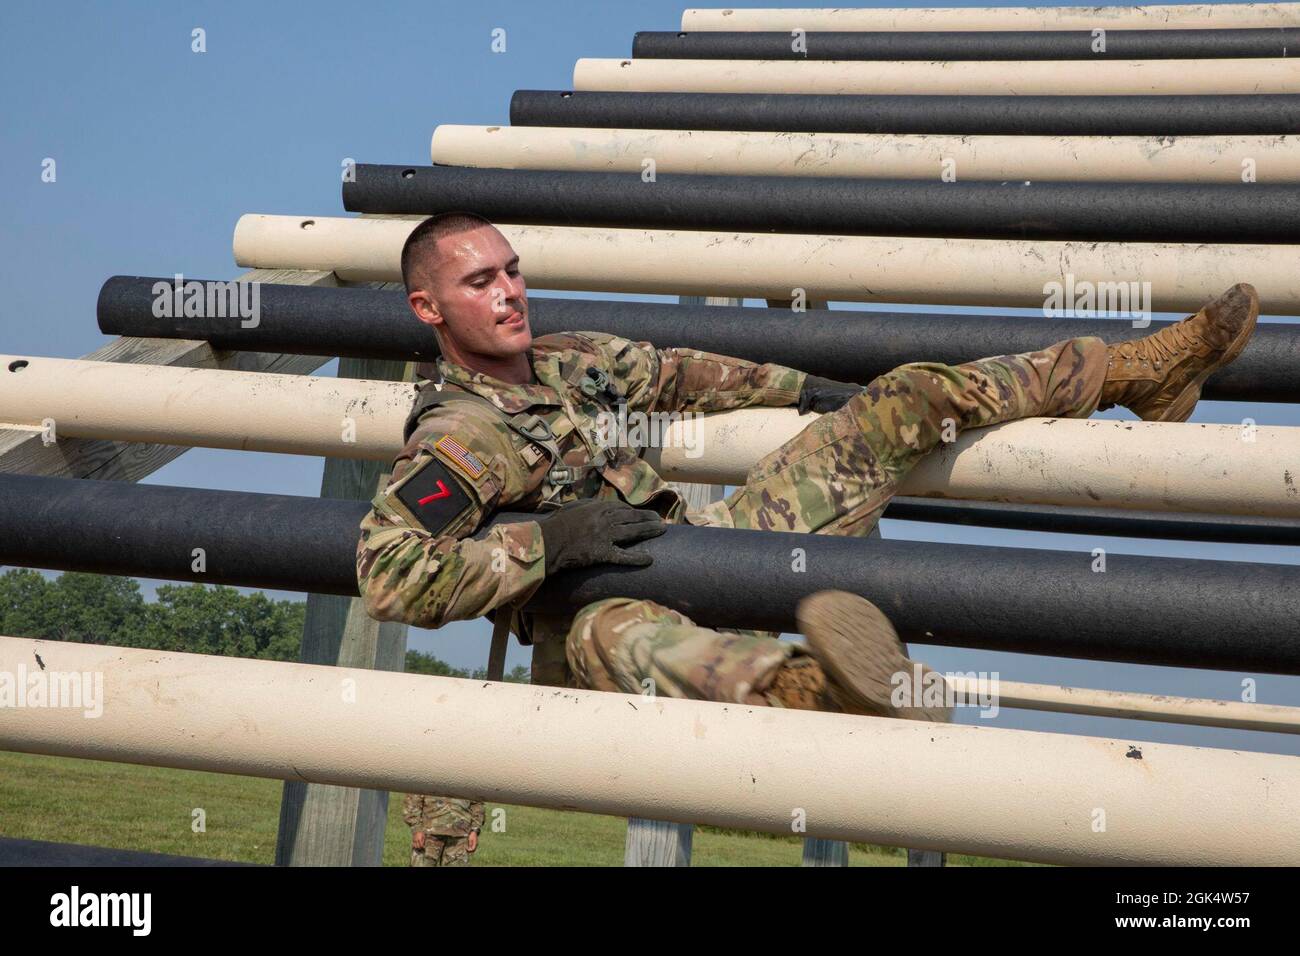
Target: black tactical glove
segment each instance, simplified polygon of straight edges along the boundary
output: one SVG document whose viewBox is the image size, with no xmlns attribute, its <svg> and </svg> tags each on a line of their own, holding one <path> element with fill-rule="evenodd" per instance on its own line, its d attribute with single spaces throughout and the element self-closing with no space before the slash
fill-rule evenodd
<svg viewBox="0 0 1300 956">
<path fill-rule="evenodd" d="M 848 383 L 814 376 L 810 374 L 806 378 L 799 396 L 798 409 L 800 416 L 812 411 L 820 413 L 831 412 L 839 409 L 863 390 L 863 386 L 853 383 Z"/>
<path fill-rule="evenodd" d="M 567 504 L 539 521 L 544 542 L 546 575 L 565 569 L 607 563 L 645 567 L 653 562 L 650 554 L 622 549 L 619 545 L 631 544 L 663 534 L 667 526 L 655 511 L 635 508 L 619 500 L 584 499 Z"/>
</svg>

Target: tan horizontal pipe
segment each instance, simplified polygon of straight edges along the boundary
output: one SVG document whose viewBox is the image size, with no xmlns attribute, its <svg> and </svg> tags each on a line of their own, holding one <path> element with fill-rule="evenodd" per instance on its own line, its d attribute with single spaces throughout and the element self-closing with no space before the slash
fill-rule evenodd
<svg viewBox="0 0 1300 956">
<path fill-rule="evenodd" d="M 416 394 L 414 384 L 329 377 L 83 361 L 27 356 L 2 356 L 0 362 L 0 426 L 39 429 L 49 422 L 55 439 L 88 438 L 347 458 L 391 461 L 402 447 L 402 427 Z M 16 362 L 26 363 L 20 371 L 7 371 Z"/>
<path fill-rule="evenodd" d="M 907 495 L 1059 505 L 1300 517 L 1300 497 L 1294 493 L 1293 476 L 1300 474 L 1300 428 L 1279 426 L 1245 429 L 1239 425 L 1181 424 L 1115 420 L 1032 418 L 962 433 L 956 442 L 938 447 L 907 477 L 899 493 Z M 645 457 L 661 474 L 674 475 L 689 467 L 693 482 L 739 485 L 760 457 L 794 437 L 808 422 L 792 408 L 741 411 L 670 425 L 660 447 L 648 450 Z M 690 445 L 704 450 L 692 462 Z"/>
<path fill-rule="evenodd" d="M 70 643 L 0 638 L 0 675 L 102 675 L 102 715 L 92 718 L 76 707 L 7 708 L 0 723 L 0 749 L 392 791 L 441 793 L 500 802 L 790 834 L 803 821 L 806 835 L 1064 864 L 1300 864 L 1300 759 L 1288 756 L 782 709 L 736 707 L 704 702 Z"/>
<path fill-rule="evenodd" d="M 787 31 L 797 29 L 808 31 L 965 31 L 1000 30 L 1183 29 L 1269 28 L 1300 25 L 1300 3 L 1188 4 L 1125 6 L 917 8 L 725 8 L 687 9 L 682 13 L 681 28 L 688 31 Z"/>
<path fill-rule="evenodd" d="M 402 447 L 402 427 L 413 397 L 411 384 L 0 355 L 0 410 L 15 426 L 36 428 L 48 419 L 62 438 L 96 438 L 390 461 Z M 1245 431 L 1238 425 L 1160 424 L 1106 420 L 1031 419 L 963 434 L 955 444 L 938 449 L 904 484 L 903 494 L 1070 505 L 1300 517 L 1300 499 L 1291 493 L 1285 476 L 1300 474 L 1300 428 L 1273 426 Z M 649 449 L 646 459 L 668 480 L 740 485 L 754 464 L 814 420 L 791 409 L 745 409 L 669 426 L 663 448 Z M 4 372 L 15 360 L 29 363 L 21 372 Z"/>
<path fill-rule="evenodd" d="M 532 287 L 544 289 L 791 299 L 793 289 L 803 289 L 810 300 L 891 302 L 916 304 L 1043 307 L 1047 282 L 1065 283 L 1067 273 L 1090 283 L 1149 281 L 1155 310 L 1191 312 L 1235 283 L 1248 281 L 1258 289 L 1264 314 L 1300 314 L 1300 247 L 1294 245 L 1122 243 L 798 235 L 497 224 L 521 258 L 523 272 Z M 375 219 L 247 214 L 240 218 L 234 232 L 234 253 L 238 265 L 334 271 L 344 280 L 399 281 L 401 244 L 422 217 Z"/>
<path fill-rule="evenodd" d="M 1243 163 L 1249 159 L 1257 182 L 1300 183 L 1300 136 L 1118 137 L 1008 136 L 794 133 L 443 125 L 436 127 L 431 142 L 431 162 L 464 167 L 642 173 L 649 158 L 660 174 L 764 175 L 937 180 L 950 168 L 959 180 L 1098 181 L 1242 182 Z"/>
<path fill-rule="evenodd" d="M 740 93 L 984 95 L 1132 95 L 1292 93 L 1300 91 L 1300 62 L 1290 58 L 1178 60 L 1010 61 L 822 61 L 581 58 L 574 64 L 573 90 L 581 91 Z"/>
<path fill-rule="evenodd" d="M 1001 680 L 991 681 L 957 675 L 944 675 L 959 700 L 974 703 L 982 695 L 993 694 L 998 707 L 1105 717 L 1296 734 L 1300 732 L 1300 707 L 1139 693 L 1013 682 Z"/>
</svg>

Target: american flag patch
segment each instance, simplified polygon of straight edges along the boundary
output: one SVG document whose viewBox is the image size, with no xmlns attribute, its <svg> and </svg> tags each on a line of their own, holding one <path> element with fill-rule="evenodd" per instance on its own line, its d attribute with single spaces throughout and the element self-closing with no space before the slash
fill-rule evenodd
<svg viewBox="0 0 1300 956">
<path fill-rule="evenodd" d="M 435 449 L 441 452 L 453 463 L 472 479 L 478 479 L 486 469 L 484 464 L 466 447 L 450 435 L 445 435 L 435 443 Z"/>
</svg>

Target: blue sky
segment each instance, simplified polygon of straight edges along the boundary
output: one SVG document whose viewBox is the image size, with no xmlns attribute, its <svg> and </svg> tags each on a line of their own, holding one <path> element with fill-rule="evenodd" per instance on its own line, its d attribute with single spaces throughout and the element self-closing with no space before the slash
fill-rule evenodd
<svg viewBox="0 0 1300 956">
<path fill-rule="evenodd" d="M 234 222 L 243 212 L 343 215 L 338 184 L 342 161 L 428 164 L 429 135 L 438 123 L 506 124 L 510 94 L 517 88 L 569 88 L 574 60 L 582 56 L 627 56 L 635 30 L 676 30 L 684 3 L 354 3 L 71 3 L 7 0 L 0 8 L 0 282 L 0 352 L 77 358 L 105 344 L 93 317 L 98 288 L 110 274 L 236 276 L 230 245 Z M 914 648 L 936 669 L 999 671 L 1004 679 L 1232 699 L 1239 698 L 1242 674 L 1111 664 L 947 648 Z M 307 495 L 319 494 L 321 458 L 195 449 L 149 477 L 151 483 Z M 1088 551 L 1101 544 L 1113 552 L 1296 563 L 1300 549 L 1135 541 L 994 531 L 970 531 L 886 521 L 885 536 Z M 1004 710 L 995 725 L 1300 754 L 1300 737 Z M 485 662 L 487 626 L 473 621 L 434 632 L 411 630 L 411 644 L 463 667 Z M 1295 407 L 1202 403 L 1196 421 L 1300 424 Z M 1300 678 L 1257 675 L 1259 701 L 1300 705 Z M 48 156 L 57 162 L 57 182 L 41 182 L 41 163 Z M 207 53 L 191 52 L 191 30 L 205 30 Z M 506 29 L 506 53 L 489 49 L 494 28 Z M 526 652 L 513 647 L 510 664 L 526 661 Z"/>
</svg>

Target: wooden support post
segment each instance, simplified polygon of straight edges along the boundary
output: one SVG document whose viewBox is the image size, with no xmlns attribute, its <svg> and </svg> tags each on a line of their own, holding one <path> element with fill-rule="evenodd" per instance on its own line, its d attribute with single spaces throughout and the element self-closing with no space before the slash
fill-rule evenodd
<svg viewBox="0 0 1300 956">
<path fill-rule="evenodd" d="M 189 450 L 182 446 L 89 439 L 62 439 L 46 444 L 42 439 L 42 431 L 33 429 L 0 429 L 0 472 L 61 477 L 86 477 L 101 480 L 139 481 Z M 318 356 L 212 350 L 206 341 L 128 337 L 119 337 L 82 358 L 95 361 L 229 370 L 309 374 L 327 362 L 329 358 Z M 237 277 L 236 281 L 318 286 L 339 286 L 333 272 L 255 269 Z M 54 421 L 56 435 L 60 422 Z"/>
<path fill-rule="evenodd" d="M 624 866 L 690 866 L 694 826 L 688 824 L 680 824 L 629 818 L 625 850 Z M 724 487 L 717 485 L 669 482 L 685 499 L 689 510 L 697 510 L 724 497 Z M 726 297 L 679 296 L 679 303 L 733 306 L 743 305 L 742 299 Z"/>
<path fill-rule="evenodd" d="M 907 849 L 907 867 L 941 867 L 946 866 L 946 853 L 941 851 Z"/>
<path fill-rule="evenodd" d="M 633 817 L 628 819 L 628 824 L 624 863 L 624 867 L 690 867 L 694 825 L 644 819 Z"/>
<path fill-rule="evenodd" d="M 833 841 L 814 838 L 805 838 L 802 866 L 848 866 L 848 844 L 840 841 Z M 909 866 L 944 866 L 945 854 L 928 851 L 919 851 L 907 849 Z M 772 308 L 792 308 L 793 300 L 767 299 L 767 305 Z M 808 310 L 829 309 L 829 303 L 823 300 L 810 300 L 805 304 Z M 878 525 L 871 530 L 870 537 L 881 537 Z"/>
<path fill-rule="evenodd" d="M 387 792 L 287 781 L 283 786 L 275 864 L 290 866 L 381 866 L 389 799 Z M 362 599 L 309 593 L 300 657 L 305 663 L 395 671 L 404 671 L 407 641 L 407 625 L 396 622 L 380 622 L 368 616 Z M 368 500 L 387 483 L 390 469 L 382 462 L 326 458 L 321 487 L 321 498 Z M 414 364 L 391 360 L 365 360 L 342 358 L 339 362 L 338 378 L 413 381 Z M 400 288 L 400 284 L 374 284 L 380 288 Z M 346 701 L 349 688 L 343 685 L 340 690 Z"/>
<path fill-rule="evenodd" d="M 816 866 L 847 867 L 849 855 L 848 843 L 814 838 L 805 838 L 801 866 Z M 769 308 L 794 309 L 794 299 L 767 299 L 766 303 Z M 809 299 L 804 304 L 805 310 L 829 310 L 829 302 L 817 299 Z M 872 535 L 879 536 L 879 528 L 873 528 Z M 793 334 L 797 334 L 797 329 L 792 329 Z M 798 320 L 792 316 L 792 321 Z"/>
<path fill-rule="evenodd" d="M 277 862 L 380 862 L 387 793 L 320 787 L 307 804 L 307 785 L 288 783 L 286 789 L 301 787 L 300 798 L 282 804 L 281 835 L 277 843 Z M 63 439 L 46 444 L 38 430 L 0 430 L 0 472 L 138 482 L 188 450 L 185 446 L 91 439 Z M 402 670 L 405 654 L 405 626 L 371 622 L 359 601 L 324 595 L 309 595 L 302 661 Z M 323 356 L 215 350 L 205 341 L 120 337 L 84 357 L 89 360 L 196 368 L 310 374 L 329 360 Z M 328 459 L 322 492 L 335 497 L 371 497 L 382 472 L 382 463 Z M 340 285 L 332 271 L 255 270 L 236 277 L 238 281 L 318 286 Z M 340 376 L 362 378 L 401 377 L 405 367 L 401 362 L 358 363 L 346 359 L 340 365 Z M 343 841 L 325 825 L 341 813 L 349 817 Z M 339 796 L 327 797 L 323 791 L 351 794 L 351 809 L 345 811 Z M 285 838 L 286 833 L 299 832 L 298 851 Z M 286 819 L 294 824 L 286 830 Z"/>
<path fill-rule="evenodd" d="M 811 838 L 807 838 L 804 843 L 803 866 L 848 866 L 848 843 Z M 946 854 L 930 851 L 921 851 L 908 849 L 908 866 L 943 866 Z M 768 299 L 767 303 L 769 307 L 790 308 L 793 300 L 782 300 Z M 822 300 L 810 300 L 806 306 L 808 310 L 829 308 L 829 303 Z M 881 537 L 878 524 L 871 531 L 870 537 Z"/>
<path fill-rule="evenodd" d="M 504 609 L 498 616 L 493 627 L 486 672 L 488 681 L 500 681 L 504 679 L 504 673 L 509 641 L 511 634 L 509 617 Z"/>
<path fill-rule="evenodd" d="M 847 842 L 815 838 L 805 838 L 801 866 L 808 867 L 848 867 L 848 846 Z"/>
</svg>

